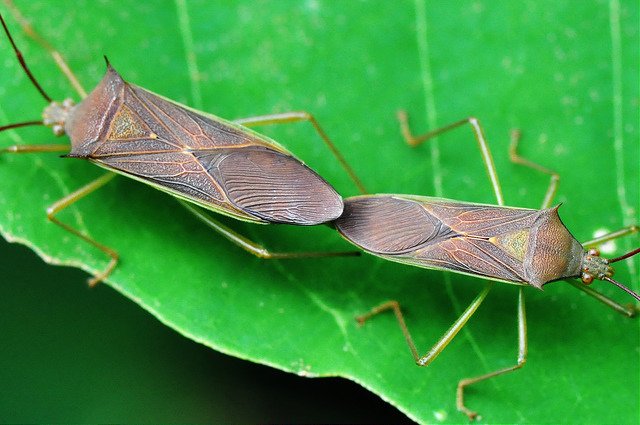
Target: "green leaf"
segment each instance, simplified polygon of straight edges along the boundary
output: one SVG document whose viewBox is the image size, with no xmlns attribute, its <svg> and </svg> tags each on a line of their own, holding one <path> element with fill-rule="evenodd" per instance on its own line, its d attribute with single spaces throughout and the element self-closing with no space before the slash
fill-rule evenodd
<svg viewBox="0 0 640 425">
<path fill-rule="evenodd" d="M 84 86 L 93 87 L 104 73 L 103 54 L 127 80 L 180 102 L 229 119 L 292 110 L 310 110 L 346 156 L 371 192 L 433 195 L 478 202 L 495 202 L 471 132 L 466 127 L 441 136 L 439 142 L 412 150 L 404 145 L 394 116 L 399 107 L 410 111 L 414 128 L 443 125 L 473 114 L 480 118 L 491 146 L 507 205 L 539 207 L 549 178 L 509 162 L 507 151 L 510 128 L 523 130 L 522 154 L 562 175 L 557 198 L 565 224 L 581 240 L 639 222 L 638 65 L 638 2 L 559 3 L 550 1 L 374 2 L 202 2 L 93 2 L 71 9 L 51 9 L 48 1 L 15 2 L 37 30 L 64 55 Z M 483 286 L 482 280 L 393 264 L 372 257 L 281 261 L 257 260 L 206 229 L 168 196 L 120 177 L 96 193 L 71 206 L 60 217 L 120 253 L 121 261 L 107 283 L 175 330 L 218 351 L 306 376 L 342 376 L 360 383 L 419 422 L 461 422 L 465 418 L 455 409 L 455 387 L 460 379 L 512 365 L 516 359 L 516 287 L 497 286 L 469 324 L 429 368 L 416 368 L 392 315 L 380 316 L 358 329 L 354 317 L 385 300 L 398 299 L 421 352 L 425 353 Z M 564 283 L 554 283 L 541 292 L 527 289 L 529 352 L 527 366 L 520 371 L 473 386 L 467 393 L 466 403 L 490 422 L 637 423 L 640 375 L 638 322 L 619 316 Z M 44 155 L 3 155 L 0 159 L 0 229 L 6 239 L 27 244 L 49 263 L 72 265 L 93 273 L 107 266 L 104 254 L 46 221 L 46 206 L 103 173 L 90 163 Z M 346 197 L 357 192 L 309 125 L 303 123 L 264 129 L 331 182 Z M 350 248 L 332 229 L 250 225 L 227 220 L 229 225 L 272 250 L 342 250 Z M 5 39 L 0 44 L 2 69 L 0 123 L 36 119 L 44 105 L 18 66 Z M 22 31 L 5 5 L 1 9 L 34 74 L 55 99 L 73 93 L 49 56 Z M 51 142 L 54 137 L 41 128 L 3 133 L 1 145 Z M 618 265 L 617 279 L 638 290 L 638 261 Z M 616 255 L 638 245 L 637 235 L 614 242 Z M 598 283 L 597 289 L 625 303 L 629 298 L 617 290 Z"/>
</svg>

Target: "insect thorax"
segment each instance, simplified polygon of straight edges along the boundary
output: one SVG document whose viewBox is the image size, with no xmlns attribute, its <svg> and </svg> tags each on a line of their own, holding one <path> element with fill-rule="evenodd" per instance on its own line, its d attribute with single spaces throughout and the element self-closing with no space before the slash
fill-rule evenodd
<svg viewBox="0 0 640 425">
<path fill-rule="evenodd" d="M 527 276 L 527 281 L 534 286 L 540 288 L 546 283 L 557 280 L 580 276 L 582 260 L 584 255 L 584 250 L 581 244 L 574 238 L 561 221 L 557 211 L 559 207 L 555 207 L 541 211 L 531 227 L 529 241 L 529 246 L 523 262 Z"/>
</svg>

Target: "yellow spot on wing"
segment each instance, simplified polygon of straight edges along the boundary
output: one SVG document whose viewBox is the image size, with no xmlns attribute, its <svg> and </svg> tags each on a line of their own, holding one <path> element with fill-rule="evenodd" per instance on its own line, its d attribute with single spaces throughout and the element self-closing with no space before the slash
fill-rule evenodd
<svg viewBox="0 0 640 425">
<path fill-rule="evenodd" d="M 527 252 L 529 236 L 529 231 L 523 229 L 489 238 L 490 242 L 510 255 L 514 258 L 523 261 Z"/>
<path fill-rule="evenodd" d="M 116 113 L 111 123 L 109 132 L 107 139 L 117 140 L 132 139 L 153 138 L 154 135 L 148 126 L 129 108 L 125 105 L 122 105 Z"/>
</svg>

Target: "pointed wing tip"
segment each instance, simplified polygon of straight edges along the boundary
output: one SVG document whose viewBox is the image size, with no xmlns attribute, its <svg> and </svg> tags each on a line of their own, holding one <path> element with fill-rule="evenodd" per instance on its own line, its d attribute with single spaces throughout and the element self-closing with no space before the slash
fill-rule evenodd
<svg viewBox="0 0 640 425">
<path fill-rule="evenodd" d="M 305 226 L 318 225 L 334 221 L 342 215 L 344 206 L 341 198 L 336 192 L 320 194 L 321 196 L 316 192 L 312 198 L 308 199 L 301 199 L 300 194 L 291 194 L 281 199 L 272 199 L 272 202 L 265 202 L 258 205 L 254 205 L 242 208 L 244 211 L 271 223 L 298 225 Z"/>
<path fill-rule="evenodd" d="M 232 204 L 243 211 L 268 222 L 301 225 L 315 225 L 333 221 L 342 215 L 344 206 L 342 198 L 321 176 L 294 157 L 263 147 L 246 147 L 238 149 L 228 149 L 202 155 L 198 158 L 208 171 L 214 175 Z"/>
</svg>

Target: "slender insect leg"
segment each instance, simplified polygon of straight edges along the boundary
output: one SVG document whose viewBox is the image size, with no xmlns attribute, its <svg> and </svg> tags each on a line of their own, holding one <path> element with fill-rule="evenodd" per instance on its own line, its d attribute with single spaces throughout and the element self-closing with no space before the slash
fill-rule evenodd
<svg viewBox="0 0 640 425">
<path fill-rule="evenodd" d="M 581 282 L 572 279 L 566 281 L 576 288 L 584 292 L 588 295 L 592 297 L 621 314 L 625 316 L 630 318 L 634 317 L 638 315 L 638 310 L 633 304 L 623 305 L 615 301 L 610 298 L 586 285 Z"/>
<path fill-rule="evenodd" d="M 638 309 L 634 304 L 623 305 L 617 302 L 579 281 L 572 279 L 567 281 L 568 283 L 611 308 L 617 312 L 623 315 L 631 318 L 637 316 L 640 311 Z M 630 235 L 639 232 L 640 228 L 636 225 L 632 225 L 582 243 L 585 248 L 593 248 L 609 241 Z"/>
<path fill-rule="evenodd" d="M 105 269 L 88 280 L 89 286 L 94 286 L 107 277 L 112 272 L 118 261 L 118 255 L 116 251 L 98 242 L 89 236 L 69 225 L 59 220 L 55 215 L 77 201 L 98 189 L 115 177 L 115 173 L 108 173 L 71 193 L 53 204 L 47 208 L 47 216 L 49 220 L 58 225 L 67 231 L 79 237 L 105 253 L 111 258 L 110 262 Z"/>
<path fill-rule="evenodd" d="M 522 286 L 518 294 L 518 359 L 515 365 L 501 369 L 476 377 L 463 379 L 458 384 L 456 402 L 458 410 L 464 413 L 472 420 L 476 418 L 477 413 L 467 408 L 464 403 L 464 390 L 467 386 L 504 374 L 514 371 L 523 367 L 526 362 L 527 354 L 527 330 L 526 321 L 525 300 Z"/>
<path fill-rule="evenodd" d="M 331 257 L 342 256 L 356 256 L 360 255 L 360 251 L 334 252 L 271 252 L 258 243 L 252 241 L 214 219 L 207 214 L 200 208 L 186 201 L 180 200 L 178 201 L 190 212 L 209 227 L 220 234 L 234 244 L 251 254 L 263 259 L 282 259 L 305 258 Z"/>
<path fill-rule="evenodd" d="M 12 153 L 16 154 L 25 153 L 48 152 L 65 152 L 69 151 L 69 144 L 46 144 L 44 145 L 15 145 L 9 146 L 5 148 L 0 149 L 0 153 Z"/>
<path fill-rule="evenodd" d="M 5 4 L 22 28 L 26 35 L 30 37 L 48 52 L 54 60 L 58 67 L 69 81 L 78 94 L 83 98 L 87 97 L 87 92 L 82 86 L 60 53 L 30 25 L 29 21 L 23 16 L 19 9 L 15 6 L 11 0 L 5 0 Z M 16 48 L 16 52 L 20 58 L 21 54 Z"/>
<path fill-rule="evenodd" d="M 351 167 L 344 158 L 344 157 L 319 124 L 313 115 L 305 111 L 292 111 L 288 112 L 251 117 L 234 120 L 234 122 L 248 127 L 255 126 L 290 123 L 303 121 L 307 121 L 311 123 L 316 131 L 328 147 L 334 156 L 362 194 L 368 193 L 361 181 Z"/>
<path fill-rule="evenodd" d="M 416 136 L 411 132 L 406 111 L 401 110 L 396 114 L 400 123 L 401 132 L 407 143 L 412 146 L 417 146 L 441 134 L 467 124 L 471 126 L 476 140 L 479 146 L 484 163 L 499 206 L 503 206 L 504 202 L 500 184 L 498 178 L 497 172 L 492 157 L 491 152 L 485 137 L 484 132 L 480 124 L 479 120 L 474 117 L 469 117 L 418 136 Z"/>
<path fill-rule="evenodd" d="M 399 303 L 394 300 L 389 300 L 375 307 L 368 312 L 362 315 L 356 317 L 356 320 L 360 326 L 363 326 L 367 320 L 381 313 L 392 310 L 400 327 L 408 346 L 415 361 L 417 363 L 420 358 L 420 356 L 406 323 Z"/>
<path fill-rule="evenodd" d="M 367 313 L 356 318 L 357 322 L 362 325 L 372 317 L 386 311 L 391 310 L 393 311 L 416 363 L 420 366 L 427 366 L 438 356 L 464 326 L 480 305 L 487 295 L 493 286 L 494 282 L 489 280 L 484 288 L 440 339 L 425 355 L 420 356 L 406 324 L 398 301 L 387 301 L 374 308 Z"/>
<path fill-rule="evenodd" d="M 461 329 L 465 326 L 467 322 L 476 311 L 494 285 L 494 282 L 488 281 L 484 288 L 469 305 L 465 310 L 445 333 L 437 343 L 430 349 L 428 353 L 418 359 L 417 364 L 421 366 L 428 366 L 444 349 L 453 339 Z"/>
<path fill-rule="evenodd" d="M 0 153 L 14 153 L 12 154 L 25 153 L 60 152 L 69 152 L 69 144 L 45 144 L 43 145 L 13 145 L 0 149 Z M 30 126 L 43 125 L 43 121 L 30 121 L 26 122 L 16 123 L 0 126 L 0 132 L 3 132 L 7 130 Z"/>
<path fill-rule="evenodd" d="M 527 159 L 518 154 L 518 148 L 521 137 L 521 132 L 517 129 L 511 130 L 511 141 L 509 149 L 509 156 L 511 161 L 522 166 L 528 167 L 550 176 L 550 182 L 545 195 L 541 208 L 550 208 L 556 193 L 560 178 L 558 173 L 542 166 Z"/>
<path fill-rule="evenodd" d="M 636 233 L 640 231 L 640 227 L 637 225 L 631 225 L 618 230 L 598 237 L 588 241 L 583 242 L 582 244 L 585 248 L 589 248 L 598 246 L 612 240 L 616 239 Z"/>
</svg>

